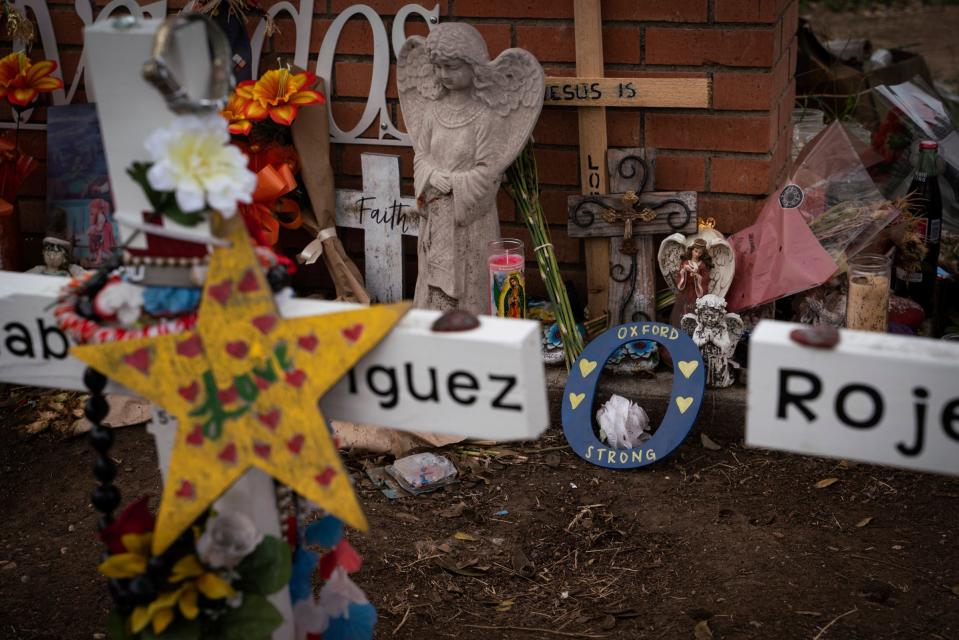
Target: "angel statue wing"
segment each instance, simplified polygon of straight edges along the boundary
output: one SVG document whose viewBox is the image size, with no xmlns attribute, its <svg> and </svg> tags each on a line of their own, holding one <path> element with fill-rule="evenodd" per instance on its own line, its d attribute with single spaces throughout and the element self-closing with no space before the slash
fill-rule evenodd
<svg viewBox="0 0 959 640">
<path fill-rule="evenodd" d="M 698 324 L 698 319 L 695 313 L 686 313 L 681 319 L 680 323 L 682 328 L 688 335 L 692 336 Z"/>
<path fill-rule="evenodd" d="M 545 92 L 545 75 L 541 65 L 530 52 L 519 48 L 510 48 L 501 53 L 489 64 L 492 75 L 490 86 L 484 89 L 484 98 L 494 111 L 503 118 L 505 146 L 499 167 L 495 167 L 497 173 L 503 173 L 520 153 L 530 136 L 542 109 Z"/>
<path fill-rule="evenodd" d="M 725 322 L 729 335 L 731 347 L 730 356 L 734 350 L 736 345 L 743 336 L 745 326 L 743 321 L 739 315 L 734 313 L 727 313 L 725 317 Z"/>
<path fill-rule="evenodd" d="M 677 280 L 677 275 L 680 269 L 683 255 L 686 250 L 686 237 L 681 233 L 674 233 L 663 240 L 659 247 L 658 256 L 658 263 L 663 276 L 670 288 L 674 293 L 678 293 Z"/>
<path fill-rule="evenodd" d="M 733 249 L 725 239 L 718 239 L 709 243 L 707 248 L 712 261 L 712 267 L 709 272 L 709 281 L 708 292 L 724 298 L 731 285 L 735 270 L 735 257 Z"/>
<path fill-rule="evenodd" d="M 424 132 L 418 126 L 423 120 L 423 116 L 432 100 L 436 99 L 442 92 L 442 88 L 436 79 L 427 51 L 425 38 L 418 36 L 412 36 L 405 41 L 397 57 L 397 84 L 400 104 L 406 125 L 416 149 L 427 149 L 429 140 L 423 139 Z"/>
</svg>

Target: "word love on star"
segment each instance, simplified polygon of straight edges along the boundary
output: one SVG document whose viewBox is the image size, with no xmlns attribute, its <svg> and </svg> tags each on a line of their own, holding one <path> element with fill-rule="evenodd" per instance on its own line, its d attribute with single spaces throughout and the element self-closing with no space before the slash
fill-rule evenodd
<svg viewBox="0 0 959 640">
<path fill-rule="evenodd" d="M 252 465 L 258 467 L 354 527 L 366 529 L 366 522 L 318 407 L 318 400 L 390 331 L 409 307 L 404 304 L 374 306 L 353 311 L 286 319 L 280 317 L 271 291 L 257 262 L 241 220 L 223 222 L 231 247 L 216 249 L 212 257 L 198 315 L 197 328 L 192 332 L 74 348 L 74 356 L 174 415 L 180 425 L 173 447 L 153 542 L 154 553 L 160 553 Z"/>
</svg>

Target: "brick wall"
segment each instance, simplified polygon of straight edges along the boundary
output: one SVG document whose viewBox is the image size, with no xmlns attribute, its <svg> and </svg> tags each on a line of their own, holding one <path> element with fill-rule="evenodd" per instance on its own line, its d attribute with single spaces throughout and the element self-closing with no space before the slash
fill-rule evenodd
<svg viewBox="0 0 959 640">
<path fill-rule="evenodd" d="M 620 77 L 674 76 L 709 77 L 713 80 L 712 106 L 705 110 L 679 109 L 659 110 L 607 109 L 609 146 L 645 146 L 658 150 L 656 189 L 699 191 L 701 215 L 716 217 L 719 228 L 728 233 L 744 227 L 754 219 L 765 195 L 784 174 L 789 153 L 788 127 L 793 103 L 798 0 L 603 0 L 605 75 Z M 511 45 L 526 48 L 539 58 L 549 75 L 575 75 L 573 0 L 439 0 L 441 21 L 469 21 L 485 35 L 492 57 Z M 572 108 L 546 107 L 534 132 L 544 199 L 560 263 L 581 293 L 585 291 L 582 244 L 565 235 L 566 196 L 579 192 L 577 115 Z M 340 37 L 332 82 L 332 110 L 341 129 L 351 129 L 362 112 L 371 73 L 371 30 L 364 18 L 351 19 Z M 404 178 L 412 177 L 412 150 L 407 148 L 334 144 L 333 161 L 340 187 L 360 186 L 360 153 L 370 151 L 399 154 Z M 54 18 L 66 78 L 72 78 L 79 55 L 79 21 L 73 15 L 72 3 L 50 3 Z M 333 17 L 357 0 L 317 0 L 311 40 L 311 67 Z M 43 181 L 38 175 L 28 183 L 22 212 L 25 235 L 41 234 Z M 526 236 L 509 198 L 502 194 L 498 201 L 504 236 Z M 292 22 L 279 20 L 282 32 L 272 43 L 276 53 L 292 53 Z M 391 16 L 408 2 L 403 0 L 365 0 L 383 16 Z M 393 65 L 388 94 L 395 121 L 403 128 L 396 99 Z M 23 139 L 28 150 L 44 156 L 42 135 L 30 134 Z M 343 232 L 350 251 L 362 257 L 360 232 Z M 410 33 L 426 33 L 426 24 L 410 23 Z M 539 279 L 531 277 L 532 294 L 541 294 Z M 416 267 L 410 264 L 407 286 L 411 289 Z M 319 272 L 306 272 L 303 278 L 321 277 Z"/>
</svg>

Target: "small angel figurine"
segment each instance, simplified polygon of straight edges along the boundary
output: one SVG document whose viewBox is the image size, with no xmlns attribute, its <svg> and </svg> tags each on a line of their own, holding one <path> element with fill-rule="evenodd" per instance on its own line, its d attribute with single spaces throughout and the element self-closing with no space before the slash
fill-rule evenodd
<svg viewBox="0 0 959 640">
<path fill-rule="evenodd" d="M 397 60 L 397 82 L 401 107 L 414 147 L 414 183 L 420 219 L 418 246 L 418 276 L 414 298 L 416 307 L 444 310 L 460 308 L 476 314 L 488 313 L 487 243 L 500 237 L 496 198 L 503 172 L 522 150 L 542 109 L 545 81 L 542 67 L 528 51 L 509 48 L 491 62 L 484 39 L 476 29 L 466 23 L 443 23 L 433 27 L 427 38 L 413 36 L 404 43 Z"/>
<path fill-rule="evenodd" d="M 695 310 L 697 299 L 708 294 L 724 297 L 730 286 L 735 269 L 734 254 L 732 248 L 721 234 L 709 225 L 701 223 L 700 231 L 694 235 L 687 237 L 680 233 L 671 234 L 661 243 L 658 254 L 658 260 L 661 272 L 676 296 L 671 318 L 672 325 L 678 326 L 685 315 Z"/>
<path fill-rule="evenodd" d="M 730 361 L 744 330 L 744 324 L 740 316 L 734 313 L 726 313 L 726 301 L 716 294 L 706 294 L 696 301 L 696 312 L 684 315 L 681 321 L 682 329 L 690 335 L 701 352 L 706 369 L 706 382 L 710 387 L 724 388 L 733 384 L 734 378 L 730 370 Z"/>
</svg>

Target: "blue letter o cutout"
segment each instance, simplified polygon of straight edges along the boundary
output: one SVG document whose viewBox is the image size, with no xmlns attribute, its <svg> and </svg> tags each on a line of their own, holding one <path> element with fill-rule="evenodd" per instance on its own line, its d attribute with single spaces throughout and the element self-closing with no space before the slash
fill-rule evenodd
<svg viewBox="0 0 959 640">
<path fill-rule="evenodd" d="M 589 343 L 569 373 L 562 401 L 562 422 L 565 436 L 572 449 L 581 457 L 591 463 L 608 468 L 628 469 L 646 466 L 664 458 L 674 451 L 686 438 L 699 412 L 705 386 L 704 365 L 698 348 L 686 333 L 668 324 L 645 322 L 621 325 L 611 328 Z M 609 358 L 625 344 L 637 341 L 654 341 L 666 347 L 673 361 L 674 373 L 673 384 L 668 408 L 660 425 L 650 439 L 633 449 L 613 449 L 603 444 L 593 432 L 592 406 L 601 372 Z"/>
</svg>

